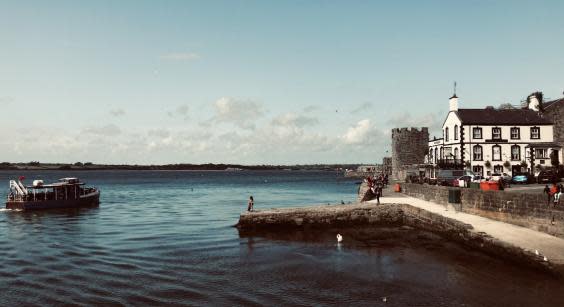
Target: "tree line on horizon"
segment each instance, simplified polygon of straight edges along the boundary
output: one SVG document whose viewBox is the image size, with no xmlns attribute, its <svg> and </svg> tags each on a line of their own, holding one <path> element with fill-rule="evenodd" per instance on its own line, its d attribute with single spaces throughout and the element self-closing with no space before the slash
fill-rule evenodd
<svg viewBox="0 0 564 307">
<path fill-rule="evenodd" d="M 42 163 L 38 161 L 32 161 L 25 163 L 20 163 L 0 162 L 0 170 L 23 170 L 27 169 L 40 170 L 106 170 L 110 169 L 115 170 L 225 170 L 229 169 L 236 170 L 324 170 L 335 170 L 349 168 L 355 168 L 361 164 L 331 164 L 277 165 L 254 165 L 226 164 L 222 163 L 218 164 L 211 163 L 201 164 L 193 164 L 187 163 L 155 165 L 141 165 L 135 164 L 131 165 L 125 164 L 95 164 L 91 162 L 61 163 Z"/>
</svg>

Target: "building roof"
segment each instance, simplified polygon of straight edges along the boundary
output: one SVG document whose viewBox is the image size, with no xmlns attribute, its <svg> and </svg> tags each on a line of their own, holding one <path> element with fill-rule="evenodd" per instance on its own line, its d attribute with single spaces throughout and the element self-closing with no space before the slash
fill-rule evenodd
<svg viewBox="0 0 564 307">
<path fill-rule="evenodd" d="M 463 124 L 467 125 L 471 124 L 480 125 L 549 125 L 553 123 L 549 120 L 542 117 L 536 111 L 528 109 L 496 109 L 489 107 L 491 108 L 479 109 L 458 109 L 457 114 Z"/>
<path fill-rule="evenodd" d="M 554 142 L 540 142 L 538 143 L 533 143 L 529 144 L 524 148 L 560 148 L 562 147 Z"/>
<path fill-rule="evenodd" d="M 546 102 L 543 102 L 543 107 L 546 111 L 546 109 L 551 107 L 555 105 L 564 105 L 564 98 L 559 98 L 561 99 L 558 99 Z"/>
</svg>

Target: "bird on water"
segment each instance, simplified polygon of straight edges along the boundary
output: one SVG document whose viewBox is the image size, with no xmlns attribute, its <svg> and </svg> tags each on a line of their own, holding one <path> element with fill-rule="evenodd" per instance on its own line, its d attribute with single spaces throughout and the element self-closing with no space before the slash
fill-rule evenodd
<svg viewBox="0 0 564 307">
<path fill-rule="evenodd" d="M 343 238 L 341 234 L 337 234 L 336 239 L 337 237 L 337 241 L 338 243 L 342 242 Z"/>
</svg>

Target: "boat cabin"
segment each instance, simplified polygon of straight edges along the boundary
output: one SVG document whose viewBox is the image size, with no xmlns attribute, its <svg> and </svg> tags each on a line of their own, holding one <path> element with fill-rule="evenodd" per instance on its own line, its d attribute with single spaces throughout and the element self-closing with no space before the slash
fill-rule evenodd
<svg viewBox="0 0 564 307">
<path fill-rule="evenodd" d="M 10 191 L 8 197 L 8 201 L 37 201 L 60 200 L 71 200 L 78 199 L 82 196 L 92 193 L 96 189 L 83 187 L 85 183 L 80 182 L 78 178 L 71 177 L 67 178 L 62 178 L 54 183 L 45 185 L 42 180 L 34 180 L 32 186 L 26 186 L 20 181 L 10 180 Z"/>
</svg>

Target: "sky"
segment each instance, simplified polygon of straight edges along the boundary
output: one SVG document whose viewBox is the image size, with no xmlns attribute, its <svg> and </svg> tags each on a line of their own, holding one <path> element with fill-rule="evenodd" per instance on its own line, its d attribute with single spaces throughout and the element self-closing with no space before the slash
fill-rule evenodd
<svg viewBox="0 0 564 307">
<path fill-rule="evenodd" d="M 265 164 L 354 163 L 380 163 L 383 156 L 391 154 L 391 128 L 428 126 L 436 136 L 448 111 L 448 101 L 456 81 L 460 108 L 478 108 L 509 103 L 517 105 L 530 93 L 539 90 L 548 98 L 556 99 L 564 96 L 564 1 L 154 1 L 0 1 L 0 130 L 0 162 L 86 162 L 122 164 L 217 163 Z"/>
</svg>

